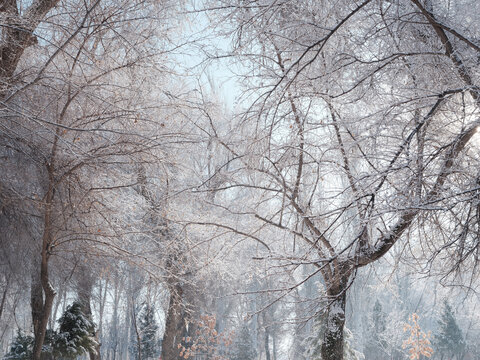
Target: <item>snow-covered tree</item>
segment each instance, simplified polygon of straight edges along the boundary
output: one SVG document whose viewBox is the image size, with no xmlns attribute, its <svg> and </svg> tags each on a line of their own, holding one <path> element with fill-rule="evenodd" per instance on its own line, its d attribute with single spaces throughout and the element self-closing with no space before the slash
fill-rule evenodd
<svg viewBox="0 0 480 360">
<path fill-rule="evenodd" d="M 32 336 L 26 334 L 22 331 L 18 329 L 17 334 L 12 343 L 10 347 L 10 351 L 5 355 L 4 360 L 30 360 L 32 355 L 33 344 L 34 340 Z"/>
<path fill-rule="evenodd" d="M 116 250 L 107 256 L 117 257 L 131 252 L 133 247 L 125 244 L 141 231 L 131 231 L 138 221 L 134 212 L 114 203 L 124 196 L 130 199 L 121 201 L 123 205 L 134 203 L 134 168 L 142 162 L 155 163 L 152 159 L 154 150 L 162 145 L 156 130 L 165 130 L 171 124 L 151 125 L 161 118 L 157 113 L 161 97 L 155 93 L 167 64 L 167 33 L 171 28 L 168 19 L 178 1 L 102 1 L 10 0 L 0 2 L 0 111 L 1 115 L 0 142 L 0 209 L 0 240 L 3 249 L 9 249 L 7 241 L 12 244 L 12 252 L 18 252 L 16 236 L 3 236 L 7 228 L 30 228 L 32 233 L 28 238 L 29 257 L 27 271 L 31 271 L 31 312 L 35 338 L 33 359 L 40 360 L 48 323 L 52 321 L 56 294 L 64 290 L 56 288 L 55 269 L 52 265 L 74 254 L 105 255 L 106 248 L 116 242 Z M 13 217 L 11 209 L 23 215 Z M 7 202 L 9 211 L 2 211 Z"/>
<path fill-rule="evenodd" d="M 354 336 L 352 332 L 347 328 L 345 328 L 344 337 L 344 360 L 364 360 L 365 358 L 364 354 L 359 351 L 354 349 L 353 344 Z"/>
<path fill-rule="evenodd" d="M 368 329 L 367 342 L 365 349 L 366 356 L 370 359 L 381 359 L 385 358 L 386 354 L 384 349 L 386 345 L 384 340 L 382 336 L 386 329 L 386 315 L 383 311 L 381 303 L 377 299 L 373 308 L 370 321 L 368 325 Z"/>
<path fill-rule="evenodd" d="M 157 322 L 154 316 L 155 311 L 154 306 L 149 304 L 145 304 L 140 315 L 139 326 L 140 337 L 141 339 L 140 344 L 142 360 L 148 359 L 157 358 L 159 353 L 159 342 L 157 336 L 158 327 Z"/>
<path fill-rule="evenodd" d="M 257 355 L 253 342 L 251 333 L 249 327 L 246 325 L 241 326 L 239 334 L 235 338 L 232 345 L 232 349 L 230 355 L 230 360 L 254 360 Z"/>
<path fill-rule="evenodd" d="M 425 258 L 436 254 L 435 266 L 457 270 L 457 263 L 470 264 L 478 242 L 476 235 L 480 226 L 477 215 L 478 187 L 478 148 L 474 139 L 479 127 L 478 26 L 471 14 L 479 14 L 479 2 L 471 0 L 445 1 L 373 1 L 369 0 L 275 1 L 218 0 L 209 2 L 219 21 L 219 31 L 232 37 L 233 49 L 223 56 L 238 60 L 243 76 L 245 112 L 239 111 L 236 131 L 222 132 L 212 120 L 204 130 L 231 155 L 225 164 L 219 164 L 216 178 L 224 178 L 223 187 L 216 190 L 215 199 L 219 208 L 239 216 L 234 227 L 222 220 L 215 224 L 230 242 L 234 231 L 240 240 L 247 236 L 259 244 L 258 258 L 271 260 L 272 268 L 292 272 L 300 266 L 314 265 L 309 275 L 278 286 L 278 297 L 282 298 L 316 274 L 320 274 L 325 285 L 324 302 L 328 319 L 321 350 L 324 360 L 344 359 L 343 339 L 348 293 L 359 269 L 376 262 L 392 250 L 397 243 L 422 241 Z M 206 192 L 209 181 L 203 181 L 202 188 Z"/>
<path fill-rule="evenodd" d="M 462 332 L 457 323 L 454 312 L 448 302 L 445 300 L 442 310 L 441 317 L 438 322 L 439 327 L 438 334 L 435 338 L 436 351 L 441 355 L 441 359 L 447 358 L 448 359 L 453 359 L 460 360 L 465 350 L 465 341 Z"/>
<path fill-rule="evenodd" d="M 54 353 L 59 353 L 63 359 L 76 359 L 77 357 L 90 351 L 94 351 L 97 344 L 94 337 L 95 325 L 82 311 L 81 304 L 75 301 L 72 305 L 68 306 L 65 312 L 59 320 L 60 326 L 53 345 Z"/>
</svg>

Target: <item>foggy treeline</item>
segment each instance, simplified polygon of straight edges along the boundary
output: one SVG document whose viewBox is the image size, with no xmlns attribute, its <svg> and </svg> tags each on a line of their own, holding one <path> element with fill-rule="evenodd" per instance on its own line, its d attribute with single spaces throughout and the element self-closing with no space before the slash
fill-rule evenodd
<svg viewBox="0 0 480 360">
<path fill-rule="evenodd" d="M 480 3 L 476 0 L 214 0 L 192 1 L 150 0 L 0 0 L 0 355 L 2 359 L 178 360 L 287 360 L 480 359 L 480 300 L 479 296 L 480 224 Z"/>
</svg>

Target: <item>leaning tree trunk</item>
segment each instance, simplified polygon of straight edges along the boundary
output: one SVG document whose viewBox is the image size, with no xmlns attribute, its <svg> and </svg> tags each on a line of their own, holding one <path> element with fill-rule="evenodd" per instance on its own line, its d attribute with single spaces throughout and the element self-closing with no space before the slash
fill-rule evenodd
<svg viewBox="0 0 480 360">
<path fill-rule="evenodd" d="M 52 207 L 54 192 L 53 166 L 50 163 L 47 167 L 49 178 L 49 187 L 45 197 L 44 226 L 42 240 L 40 272 L 40 286 L 38 283 L 38 279 L 36 276 L 32 287 L 32 313 L 34 328 L 34 337 L 33 360 L 40 360 L 42 348 L 44 341 L 49 318 L 52 311 L 54 298 L 56 293 L 50 282 L 48 265 L 49 265 L 50 250 L 52 243 Z"/>
<path fill-rule="evenodd" d="M 34 327 L 34 338 L 35 338 L 32 358 L 35 360 L 40 360 L 42 348 L 45 338 L 49 318 L 52 310 L 54 297 L 55 297 L 56 293 L 50 283 L 48 275 L 48 260 L 42 258 L 41 275 L 40 274 L 41 289 L 38 284 L 32 285 L 32 312 Z M 43 289 L 44 297 L 40 295 Z"/>
<path fill-rule="evenodd" d="M 325 318 L 325 324 L 322 344 L 321 349 L 322 360 L 342 360 L 344 357 L 344 334 L 345 316 L 346 294 L 348 287 L 348 283 L 350 276 L 350 272 L 345 266 L 340 266 L 332 284 L 328 288 L 327 292 L 329 304 Z"/>
<path fill-rule="evenodd" d="M 40 276 L 37 274 L 32 274 L 31 291 L 31 303 L 32 319 L 34 330 L 34 339 L 35 339 L 33 352 L 32 357 L 35 359 L 38 354 L 37 345 L 40 341 L 42 329 L 42 323 L 44 316 L 44 299 L 42 286 Z M 42 357 L 41 350 L 41 345 L 40 348 L 40 355 L 43 360 L 50 359 L 44 355 Z M 41 342 L 43 345 L 45 334 Z"/>
</svg>

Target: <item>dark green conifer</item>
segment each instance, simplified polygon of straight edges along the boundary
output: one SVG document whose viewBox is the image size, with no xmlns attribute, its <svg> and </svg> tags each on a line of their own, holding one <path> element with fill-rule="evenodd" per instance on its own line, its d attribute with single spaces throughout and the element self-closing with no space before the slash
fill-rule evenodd
<svg viewBox="0 0 480 360">
<path fill-rule="evenodd" d="M 53 350 L 55 354 L 60 354 L 63 359 L 76 359 L 76 357 L 95 350 L 97 343 L 94 338 L 95 326 L 93 322 L 82 312 L 82 308 L 80 302 L 75 302 L 69 306 L 59 320 L 60 327 L 54 341 Z"/>
<path fill-rule="evenodd" d="M 381 303 L 377 299 L 374 305 L 371 315 L 371 321 L 369 324 L 370 328 L 368 332 L 369 334 L 366 345 L 365 350 L 365 354 L 368 359 L 375 360 L 380 360 L 384 359 L 387 355 L 385 352 L 386 344 L 383 338 L 384 333 L 386 329 L 386 315 L 383 311 Z"/>
<path fill-rule="evenodd" d="M 5 355 L 4 360 L 30 360 L 32 356 L 32 352 L 34 340 L 32 336 L 24 334 L 19 328 L 16 336 L 11 344 L 10 351 Z"/>
<path fill-rule="evenodd" d="M 444 358 L 453 359 L 461 359 L 462 355 L 465 350 L 465 342 L 461 331 L 456 321 L 455 316 L 450 305 L 445 300 L 443 307 L 440 320 L 438 322 L 439 327 L 438 334 L 435 338 L 436 351 Z"/>
<path fill-rule="evenodd" d="M 154 316 L 154 308 L 152 305 L 146 304 L 143 309 L 140 315 L 139 328 L 141 336 L 141 350 L 142 360 L 158 358 L 159 352 L 159 343 L 157 337 L 158 326 Z"/>
<path fill-rule="evenodd" d="M 254 360 L 257 354 L 253 342 L 252 338 L 250 334 L 250 331 L 247 325 L 243 325 L 240 329 L 240 331 L 233 341 L 231 354 L 230 357 L 231 360 Z"/>
</svg>

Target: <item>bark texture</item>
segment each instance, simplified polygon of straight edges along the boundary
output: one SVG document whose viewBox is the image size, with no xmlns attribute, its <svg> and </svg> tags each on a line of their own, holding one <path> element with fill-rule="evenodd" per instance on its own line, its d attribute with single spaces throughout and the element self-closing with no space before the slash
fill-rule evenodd
<svg viewBox="0 0 480 360">
<path fill-rule="evenodd" d="M 345 314 L 346 292 L 337 295 L 327 311 L 325 332 L 323 338 L 321 352 L 323 360 L 339 360 L 343 359 L 344 349 L 344 336 Z"/>
<path fill-rule="evenodd" d="M 168 282 L 170 293 L 170 298 L 168 310 L 165 327 L 165 331 L 162 344 L 161 360 L 176 360 L 180 358 L 180 350 L 178 345 L 181 343 L 182 339 L 186 332 L 185 309 L 183 302 L 183 289 L 176 279 L 169 277 Z"/>
<path fill-rule="evenodd" d="M 342 360 L 344 357 L 344 336 L 345 316 L 346 296 L 352 269 L 347 263 L 339 263 L 335 269 L 334 275 L 327 289 L 327 295 L 329 303 L 325 317 L 326 321 L 321 350 L 322 360 Z"/>
<path fill-rule="evenodd" d="M 27 8 L 23 14 L 19 14 L 17 1 L 13 0 L 5 0 L 0 3 L 0 13 L 3 13 L 6 24 L 2 28 L 3 40 L 0 46 L 0 97 L 5 96 L 6 90 L 11 86 L 12 80 L 21 57 L 27 47 L 31 46 L 37 42 L 34 32 L 37 27 L 51 9 L 56 6 L 59 0 L 36 0 Z"/>
</svg>

